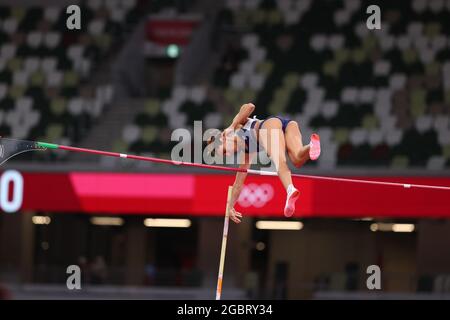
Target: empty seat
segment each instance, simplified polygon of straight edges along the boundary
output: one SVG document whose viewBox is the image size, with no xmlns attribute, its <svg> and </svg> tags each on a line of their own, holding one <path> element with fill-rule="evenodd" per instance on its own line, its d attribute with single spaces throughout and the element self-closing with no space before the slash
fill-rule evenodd
<svg viewBox="0 0 450 320">
<path fill-rule="evenodd" d="M 78 60 L 82 57 L 84 50 L 84 48 L 80 45 L 71 45 L 67 50 L 67 56 L 73 60 Z"/>
<path fill-rule="evenodd" d="M 239 89 L 240 89 L 244 88 L 245 84 L 245 76 L 239 73 L 234 73 L 236 74 L 233 74 L 230 80 L 230 84 L 232 88 Z"/>
<path fill-rule="evenodd" d="M 0 83 L 0 100 L 2 100 L 6 95 L 8 90 L 8 86 L 5 84 Z"/>
<path fill-rule="evenodd" d="M 141 133 L 141 129 L 137 126 L 133 124 L 130 124 L 124 127 L 122 136 L 123 140 L 130 144 L 136 142 L 140 137 Z"/>
<path fill-rule="evenodd" d="M 348 23 L 350 19 L 351 16 L 349 11 L 345 10 L 336 10 L 334 14 L 334 20 L 335 24 L 339 27 L 344 25 Z"/>
<path fill-rule="evenodd" d="M 241 42 L 242 46 L 247 49 L 250 50 L 256 48 L 258 45 L 258 36 L 255 34 L 246 34 L 242 37 Z"/>
<path fill-rule="evenodd" d="M 58 46 L 60 42 L 61 37 L 60 33 L 54 32 L 49 32 L 44 35 L 43 43 L 49 48 L 52 49 Z"/>
<path fill-rule="evenodd" d="M 89 0 L 91 1 L 87 1 L 87 6 L 91 9 L 96 11 L 97 10 L 103 5 L 103 0 Z"/>
<path fill-rule="evenodd" d="M 47 85 L 50 87 L 59 87 L 61 84 L 63 80 L 63 74 L 60 72 L 56 71 L 52 71 L 47 74 Z"/>
<path fill-rule="evenodd" d="M 202 104 L 205 100 L 206 96 L 206 88 L 201 86 L 199 86 L 191 88 L 190 93 L 190 99 L 194 102 L 198 104 Z"/>
<path fill-rule="evenodd" d="M 433 120 L 431 116 L 421 116 L 416 119 L 416 128 L 419 133 L 423 133 L 431 129 L 433 124 Z"/>
<path fill-rule="evenodd" d="M 345 44 L 345 40 L 343 36 L 339 34 L 333 34 L 335 35 L 331 35 L 329 39 L 329 46 L 332 50 L 336 50 L 342 48 L 344 45 Z"/>
<path fill-rule="evenodd" d="M 18 21 L 15 18 L 11 17 L 3 21 L 3 29 L 6 33 L 11 34 L 15 33 L 17 29 L 18 25 Z"/>
<path fill-rule="evenodd" d="M 55 22 L 56 22 L 59 16 L 61 10 L 59 7 L 51 6 L 47 6 L 44 10 L 44 18 L 50 22 L 54 23 Z"/>
<path fill-rule="evenodd" d="M 262 74 L 254 74 L 250 76 L 249 83 L 250 88 L 254 90 L 261 90 L 264 84 L 265 78 Z"/>
<path fill-rule="evenodd" d="M 92 35 L 97 36 L 103 33 L 104 31 L 105 24 L 103 20 L 95 20 L 91 22 L 90 22 L 88 26 L 88 32 Z"/>
<path fill-rule="evenodd" d="M 27 72 L 23 71 L 17 71 L 14 73 L 13 80 L 13 84 L 16 85 L 22 86 L 26 86 L 28 79 L 29 74 Z"/>
<path fill-rule="evenodd" d="M 27 44 L 32 48 L 36 48 L 41 45 L 43 38 L 43 34 L 40 32 L 32 32 L 27 35 Z"/>
<path fill-rule="evenodd" d="M 443 170 L 445 166 L 446 161 L 445 157 L 441 156 L 435 156 L 437 155 L 430 157 L 427 163 L 427 166 L 426 166 L 428 170 Z"/>
<path fill-rule="evenodd" d="M 317 51 L 321 51 L 325 49 L 325 46 L 327 42 L 327 39 L 325 35 L 321 34 L 315 34 L 311 39 L 310 43 L 311 47 Z"/>
<path fill-rule="evenodd" d="M 2 45 L 0 50 L 0 54 L 5 60 L 10 59 L 14 57 L 16 53 L 17 48 L 16 45 L 15 45 L 11 43 L 7 43 Z"/>
<path fill-rule="evenodd" d="M 205 118 L 205 126 L 208 128 L 220 128 L 222 127 L 223 119 L 222 115 L 220 113 L 216 112 L 212 113 L 209 113 Z"/>
<path fill-rule="evenodd" d="M 400 144 L 401 141 L 403 136 L 403 132 L 400 130 L 390 130 L 392 131 L 388 131 L 385 136 L 385 140 L 388 145 L 392 147 L 397 145 Z"/>
<path fill-rule="evenodd" d="M 53 57 L 46 57 L 48 58 L 44 58 L 41 63 L 41 69 L 47 74 L 56 70 L 57 62 L 55 58 Z"/>
<path fill-rule="evenodd" d="M 425 0 L 413 0 L 412 3 L 412 7 L 417 13 L 421 13 L 425 11 L 427 6 L 427 1 Z"/>
<path fill-rule="evenodd" d="M 352 87 L 350 88 L 345 88 L 342 90 L 341 97 L 341 101 L 344 103 L 354 104 L 357 103 L 358 99 L 358 93 L 359 93 L 357 88 Z"/>
<path fill-rule="evenodd" d="M 83 105 L 84 103 L 82 99 L 80 98 L 72 98 L 68 103 L 68 109 L 69 113 L 73 115 L 73 116 L 77 116 L 82 114 L 84 110 L 84 106 Z"/>
<path fill-rule="evenodd" d="M 325 119 L 331 119 L 335 117 L 337 115 L 338 111 L 338 103 L 335 101 L 326 101 L 323 105 L 321 109 L 323 115 Z"/>
</svg>

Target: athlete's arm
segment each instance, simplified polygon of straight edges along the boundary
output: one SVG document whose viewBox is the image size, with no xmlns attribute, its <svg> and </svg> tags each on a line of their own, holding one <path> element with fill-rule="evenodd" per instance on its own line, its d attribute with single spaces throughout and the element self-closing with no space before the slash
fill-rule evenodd
<svg viewBox="0 0 450 320">
<path fill-rule="evenodd" d="M 253 113 L 255 109 L 255 105 L 251 103 L 247 103 L 242 105 L 239 112 L 234 118 L 231 124 L 228 128 L 224 130 L 224 134 L 226 134 L 229 132 L 233 132 L 237 129 L 238 125 L 242 125 L 246 123 L 251 114 Z"/>
<path fill-rule="evenodd" d="M 242 190 L 247 174 L 246 172 L 237 172 L 235 180 L 233 185 L 232 190 L 229 206 L 230 210 L 230 219 L 236 223 L 241 223 L 242 214 L 238 212 L 233 208 Z M 254 153 L 250 154 L 244 153 L 244 159 L 243 163 L 238 167 L 245 169 L 249 169 L 254 155 Z"/>
</svg>

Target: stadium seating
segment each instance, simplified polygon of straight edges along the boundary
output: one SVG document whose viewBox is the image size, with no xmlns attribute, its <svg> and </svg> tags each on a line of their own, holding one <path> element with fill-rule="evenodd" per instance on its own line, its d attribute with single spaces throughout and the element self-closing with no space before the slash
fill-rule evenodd
<svg viewBox="0 0 450 320">
<path fill-rule="evenodd" d="M 382 30 L 369 30 L 365 23 L 367 16 L 360 0 L 327 1 L 323 2 L 283 0 L 226 0 L 223 13 L 241 40 L 226 45 L 209 85 L 190 87 L 174 86 L 168 97 L 150 97 L 146 99 L 143 113 L 139 114 L 133 124 L 124 124 L 122 140 L 115 142 L 115 148 L 136 153 L 149 153 L 167 156 L 173 143 L 170 139 L 171 130 L 181 127 L 192 128 L 193 120 L 204 120 L 204 127 L 223 127 L 242 103 L 252 101 L 257 105 L 257 115 L 260 119 L 273 114 L 285 115 L 299 121 L 305 142 L 311 132 L 318 131 L 322 138 L 324 152 L 316 165 L 322 168 L 354 166 L 374 166 L 398 168 L 415 167 L 439 170 L 450 166 L 450 37 L 450 8 L 445 1 L 429 1 L 423 0 L 384 2 Z M 66 12 L 60 7 L 0 8 L 0 131 L 4 135 L 25 139 L 36 139 L 67 143 L 78 143 L 99 119 L 111 101 L 113 93 L 110 85 L 93 84 L 89 81 L 96 72 L 96 67 L 117 46 L 120 38 L 140 19 L 139 0 L 105 1 L 85 1 L 82 8 L 85 27 L 79 31 L 64 31 Z M 152 12 L 187 10 L 176 1 L 154 1 Z"/>
<path fill-rule="evenodd" d="M 96 71 L 98 64 L 112 52 L 127 29 L 139 19 L 138 2 L 133 0 L 107 1 L 87 1 L 81 8 L 83 13 L 81 30 L 67 30 L 66 25 L 67 16 L 65 7 L 0 7 L 0 133 L 14 138 L 50 141 L 61 143 L 75 143 L 83 137 L 111 102 L 113 92 L 111 84 L 96 84 L 89 82 L 90 78 Z"/>
<path fill-rule="evenodd" d="M 231 108 L 225 113 L 214 103 L 205 105 L 203 114 L 199 109 L 200 105 L 184 104 L 186 92 L 180 93 L 178 88 L 174 88 L 172 97 L 158 102 L 168 119 L 169 127 L 190 126 L 193 120 L 212 119 L 206 126 L 223 126 L 229 119 L 229 114 L 243 103 L 251 101 L 256 103 L 258 117 L 276 114 L 287 115 L 299 121 L 305 140 L 313 130 L 321 133 L 324 150 L 318 164 L 322 168 L 354 166 L 373 166 L 399 168 L 415 167 L 439 170 L 450 166 L 450 37 L 450 7 L 443 1 L 429 1 L 423 0 L 384 2 L 382 30 L 369 30 L 366 26 L 367 15 L 360 0 L 327 1 L 255 0 L 226 0 L 225 15 L 230 17 L 235 30 L 241 34 L 240 43 L 229 45 L 225 50 L 211 83 Z M 136 124 L 152 125 L 142 116 Z"/>
</svg>

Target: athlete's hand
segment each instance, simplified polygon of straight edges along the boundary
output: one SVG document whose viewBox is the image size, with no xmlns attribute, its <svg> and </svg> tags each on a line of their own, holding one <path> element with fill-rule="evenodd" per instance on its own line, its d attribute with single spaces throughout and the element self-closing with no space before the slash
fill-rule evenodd
<svg viewBox="0 0 450 320">
<path fill-rule="evenodd" d="M 223 140 L 227 138 L 232 136 L 233 135 L 235 131 L 234 127 L 231 126 L 229 127 L 224 130 L 223 130 L 222 134 L 222 138 Z"/>
<path fill-rule="evenodd" d="M 240 223 L 242 218 L 242 214 L 238 212 L 233 208 L 229 209 L 229 216 L 232 221 L 238 224 Z"/>
</svg>

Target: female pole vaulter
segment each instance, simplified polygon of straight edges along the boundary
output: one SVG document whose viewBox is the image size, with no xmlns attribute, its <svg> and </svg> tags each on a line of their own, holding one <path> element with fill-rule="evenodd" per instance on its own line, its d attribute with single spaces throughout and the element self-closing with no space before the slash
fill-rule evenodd
<svg viewBox="0 0 450 320">
<path fill-rule="evenodd" d="M 260 150 L 260 146 L 265 150 L 270 158 L 274 163 L 279 177 L 286 190 L 287 194 L 284 210 L 285 217 L 291 217 L 295 210 L 295 203 L 300 194 L 299 190 L 295 188 L 292 182 L 291 172 L 287 164 L 286 157 L 286 152 L 291 162 L 297 167 L 301 167 L 307 160 L 317 160 L 320 155 L 321 150 L 320 143 L 320 138 L 318 134 L 311 134 L 309 145 L 303 145 L 302 138 L 298 123 L 296 121 L 278 116 L 271 116 L 263 120 L 250 117 L 256 107 L 250 102 L 241 106 L 239 113 L 235 116 L 230 126 L 221 133 L 209 139 L 208 143 L 210 150 L 222 155 L 230 155 L 239 151 L 244 151 L 243 161 L 240 165 L 240 168 L 249 169 L 254 155 Z M 238 212 L 233 207 L 238 199 L 247 175 L 247 172 L 237 172 L 230 201 L 230 217 L 236 224 L 241 222 L 242 214 Z"/>
</svg>

